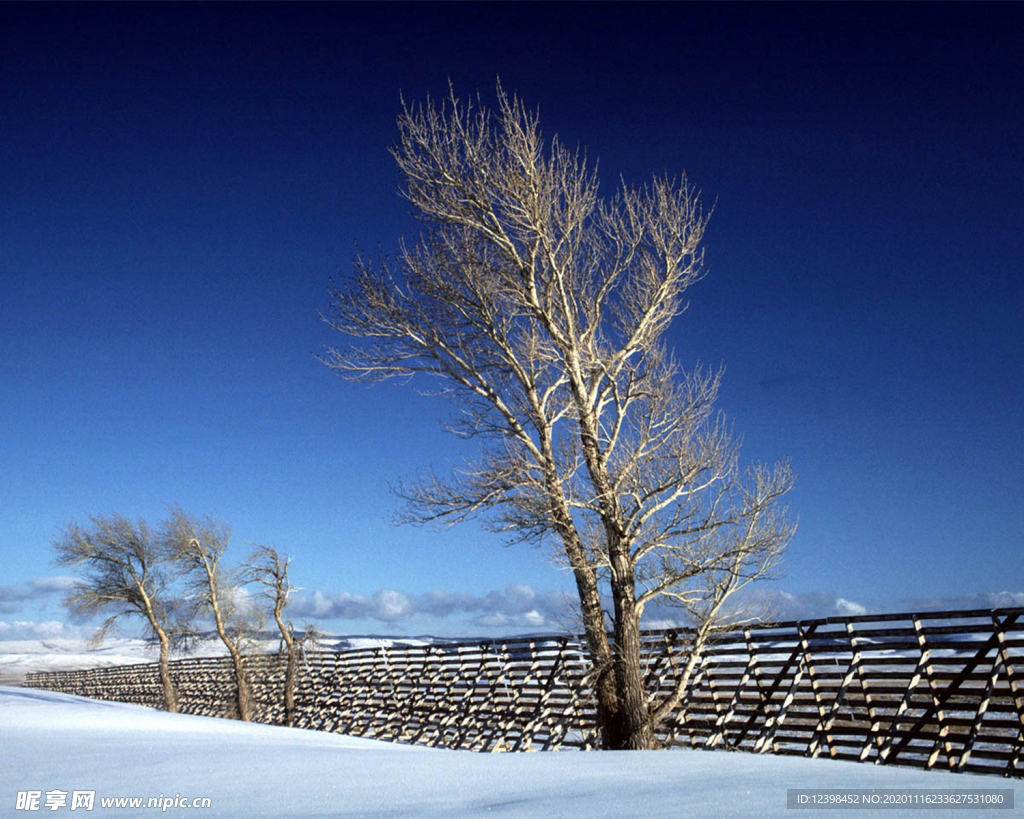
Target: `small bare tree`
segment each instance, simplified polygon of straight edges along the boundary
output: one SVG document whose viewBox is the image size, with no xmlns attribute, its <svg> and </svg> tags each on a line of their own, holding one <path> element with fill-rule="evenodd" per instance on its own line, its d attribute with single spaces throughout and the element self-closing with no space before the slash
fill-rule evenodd
<svg viewBox="0 0 1024 819">
<path fill-rule="evenodd" d="M 297 684 L 300 641 L 296 639 L 294 627 L 290 621 L 286 622 L 283 613 L 289 602 L 291 593 L 295 590 L 288 578 L 290 558 L 283 556 L 273 547 L 256 545 L 245 566 L 246 577 L 252 582 L 264 585 L 272 603 L 273 616 L 281 635 L 283 653 L 286 657 L 286 671 L 283 695 L 286 725 L 294 726 L 296 713 L 295 692 Z"/>
<path fill-rule="evenodd" d="M 144 621 L 151 638 L 159 643 L 159 670 L 165 711 L 178 712 L 177 690 L 170 673 L 169 660 L 173 645 L 181 631 L 174 621 L 180 605 L 170 592 L 166 570 L 166 554 L 143 520 L 135 523 L 119 515 L 91 517 L 91 527 L 83 528 L 72 522 L 54 543 L 58 565 L 76 569 L 81 572 L 80 583 L 67 595 L 65 602 L 71 613 L 76 616 L 109 615 L 93 639 L 98 645 L 122 617 L 139 617 Z"/>
<path fill-rule="evenodd" d="M 793 485 L 789 466 L 740 468 L 738 445 L 714 407 L 721 373 L 682 369 L 664 343 L 666 330 L 686 306 L 684 292 L 703 276 L 702 238 L 708 217 L 687 180 L 656 179 L 643 189 L 624 186 L 612 199 L 601 198 L 596 173 L 555 138 L 545 146 L 537 117 L 499 88 L 496 113 L 451 98 L 444 105 L 401 106 L 398 144 L 391 150 L 404 180 L 403 192 L 427 230 L 416 246 L 403 244 L 396 264 L 358 259 L 352 282 L 333 290 L 328 324 L 354 341 L 344 349 L 329 348 L 323 361 L 348 379 L 371 381 L 431 376 L 459 410 L 450 430 L 481 443 L 482 458 L 444 477 L 432 474 L 402 490 L 409 520 L 454 522 L 477 516 L 515 542 L 552 543 L 573 574 L 590 655 L 604 747 L 651 748 L 656 730 L 682 699 L 701 651 L 736 591 L 773 570 L 793 532 L 778 501 Z M 654 604 L 673 604 L 696 627 L 688 661 L 679 667 L 672 694 L 661 698 L 647 690 L 641 648 L 641 617 Z"/>
<path fill-rule="evenodd" d="M 190 583 L 192 600 L 200 610 L 211 616 L 217 634 L 229 652 L 236 684 L 237 717 L 244 721 L 252 721 L 253 708 L 244 652 L 249 650 L 262 625 L 256 609 L 249 604 L 243 592 L 243 580 L 234 576 L 222 563 L 229 544 L 230 534 L 226 526 L 211 518 L 199 519 L 174 506 L 162 534 L 162 540 L 169 555 L 175 560 Z"/>
</svg>

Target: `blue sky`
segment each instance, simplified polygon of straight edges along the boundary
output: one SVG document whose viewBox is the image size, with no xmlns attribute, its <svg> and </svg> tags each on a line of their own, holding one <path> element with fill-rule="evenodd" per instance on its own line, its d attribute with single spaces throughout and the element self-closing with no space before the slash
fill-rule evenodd
<svg viewBox="0 0 1024 819">
<path fill-rule="evenodd" d="M 800 479 L 789 501 L 801 524 L 776 587 L 792 616 L 927 606 L 1024 602 L 1024 423 L 1024 231 L 1023 9 L 1017 4 L 416 5 L 331 4 L 0 4 L 0 465 L 0 616 L 9 637 L 64 618 L 50 543 L 68 521 L 114 512 L 157 523 L 170 503 L 229 522 L 236 559 L 257 541 L 293 555 L 293 580 L 305 590 L 295 612 L 335 631 L 474 634 L 541 630 L 556 626 L 571 580 L 535 550 L 508 547 L 473 524 L 444 532 L 393 526 L 389 485 L 463 454 L 438 425 L 448 407 L 399 386 L 351 386 L 314 358 L 333 339 L 317 313 L 328 308 L 328 281 L 348 274 L 355 246 L 388 250 L 418 229 L 397 192 L 398 176 L 389 155 L 399 101 L 447 91 L 491 95 L 496 77 L 541 111 L 543 129 L 597 157 L 606 187 L 684 171 L 716 208 L 706 240 L 709 273 L 669 337 L 680 360 L 727 366 L 720 406 L 734 421 L 751 460 L 790 456 Z"/>
</svg>

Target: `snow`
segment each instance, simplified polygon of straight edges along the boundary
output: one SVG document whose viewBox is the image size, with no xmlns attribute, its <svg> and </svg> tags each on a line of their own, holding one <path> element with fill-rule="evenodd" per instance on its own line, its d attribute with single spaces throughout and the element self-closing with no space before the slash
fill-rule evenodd
<svg viewBox="0 0 1024 819">
<path fill-rule="evenodd" d="M 90 650 L 86 640 L 68 638 L 53 638 L 42 640 L 0 640 L 0 683 L 17 683 L 22 681 L 25 674 L 35 671 L 57 671 L 121 665 L 155 661 L 155 653 L 151 654 L 145 641 L 122 639 L 98 649 Z"/>
<path fill-rule="evenodd" d="M 92 814 L 132 815 L 124 809 L 102 809 L 99 799 L 114 796 L 212 798 L 211 808 L 198 811 L 167 810 L 166 815 L 233 817 L 512 817 L 795 817 L 786 805 L 786 788 L 924 788 L 987 789 L 1012 787 L 1014 782 L 998 778 L 887 768 L 862 764 L 720 752 L 680 751 L 597 753 L 478 754 L 399 745 L 318 732 L 159 712 L 152 709 L 37 690 L 0 686 L 0 816 L 28 816 L 14 807 L 17 791 L 90 790 L 97 792 Z M 928 810 L 886 810 L 884 815 L 923 819 Z M 796 817 L 823 815 L 823 811 L 800 811 Z M 1018 808 L 995 816 L 1020 816 Z M 966 815 L 945 809 L 943 817 Z M 838 816 L 862 815 L 848 810 Z"/>
</svg>

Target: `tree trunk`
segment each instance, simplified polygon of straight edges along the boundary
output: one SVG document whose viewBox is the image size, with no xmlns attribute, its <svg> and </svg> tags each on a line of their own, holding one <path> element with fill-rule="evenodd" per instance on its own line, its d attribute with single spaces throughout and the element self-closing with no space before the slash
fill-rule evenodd
<svg viewBox="0 0 1024 819">
<path fill-rule="evenodd" d="M 566 363 L 571 388 L 579 416 L 578 422 L 584 459 L 591 482 L 599 500 L 601 516 L 604 524 L 614 606 L 614 647 L 611 654 L 610 672 L 597 680 L 598 718 L 605 721 L 603 726 L 605 749 L 652 749 L 654 743 L 641 664 L 639 618 L 635 595 L 635 578 L 628 544 L 625 540 L 615 489 L 601 452 L 597 418 L 589 398 L 578 353 L 574 351 L 567 356 Z M 614 689 L 614 705 L 601 710 L 604 702 L 612 703 L 611 697 L 604 693 L 604 689 Z M 606 670 L 609 666 L 607 656 L 599 658 Z M 602 619 L 601 629 L 605 648 L 607 643 Z"/>
<path fill-rule="evenodd" d="M 617 726 L 616 731 L 620 744 L 614 747 L 618 749 L 645 750 L 655 748 L 656 744 L 650 718 L 641 661 L 639 620 L 633 607 L 632 611 L 627 605 L 620 608 L 616 600 L 615 647 L 614 675 L 620 706 L 616 718 Z"/>
<path fill-rule="evenodd" d="M 209 602 L 217 632 L 222 642 L 228 649 L 232 662 L 236 684 L 236 701 L 238 717 L 241 721 L 251 721 L 252 711 L 249 688 L 244 666 L 244 660 L 239 649 L 237 642 L 232 640 L 227 633 L 217 593 L 217 575 L 216 562 L 211 566 L 204 556 L 205 569 L 210 593 Z"/>
<path fill-rule="evenodd" d="M 296 715 L 295 690 L 297 685 L 298 665 L 294 643 L 289 645 L 288 652 L 284 694 L 285 722 L 286 726 L 294 726 Z"/>
<path fill-rule="evenodd" d="M 297 683 L 298 664 L 297 659 L 297 648 L 295 641 L 294 634 L 289 625 L 284 622 L 282 615 L 284 604 L 280 582 L 278 580 L 277 593 L 274 610 L 274 617 L 287 649 L 287 663 L 283 696 L 285 713 L 285 725 L 294 726 L 296 709 L 295 702 L 295 691 Z"/>
<path fill-rule="evenodd" d="M 252 705 L 248 681 L 244 666 L 244 657 L 234 648 L 231 652 L 232 661 L 236 683 L 236 700 L 238 712 L 238 718 L 242 721 L 252 721 Z"/>
<path fill-rule="evenodd" d="M 152 601 L 143 582 L 137 581 L 137 587 L 141 598 L 143 612 L 160 643 L 159 664 L 159 672 L 163 694 L 164 707 L 167 712 L 178 713 L 178 700 L 176 688 L 170 674 L 169 664 L 170 652 L 170 640 L 154 609 Z"/>
<path fill-rule="evenodd" d="M 619 707 L 612 653 L 604 623 L 604 614 L 593 570 L 588 567 L 581 567 L 574 570 L 581 606 L 585 635 L 594 673 L 593 687 L 597 708 L 597 725 L 600 736 L 601 747 L 606 749 L 622 747 L 623 739 L 617 717 Z"/>
<path fill-rule="evenodd" d="M 616 716 L 621 745 L 616 746 L 621 749 L 646 750 L 656 747 L 649 710 L 641 653 L 640 618 L 635 595 L 635 577 L 628 550 L 624 549 L 615 532 L 609 531 L 613 601 L 614 605 L 614 675 L 620 706 Z"/>
<path fill-rule="evenodd" d="M 615 707 L 605 712 L 605 747 L 614 750 L 644 750 L 656 747 L 648 707 L 640 650 L 640 617 L 636 601 L 635 578 L 628 544 L 625 540 L 613 485 L 600 453 L 595 419 L 587 410 L 581 378 L 573 383 L 577 404 L 581 408 L 580 431 L 585 459 L 592 483 L 599 496 L 611 573 L 611 583 L 614 608 L 614 645 L 609 680 L 599 680 L 603 686 L 614 687 Z M 578 362 L 574 359 L 570 364 L 578 370 Z"/>
<path fill-rule="evenodd" d="M 605 749 L 622 747 L 623 739 L 617 717 L 619 705 L 613 666 L 613 657 L 607 634 L 596 572 L 586 555 L 585 549 L 567 506 L 561 483 L 553 466 L 552 446 L 549 434 L 544 439 L 544 450 L 549 459 L 546 475 L 546 486 L 554 517 L 555 527 L 561 537 L 565 554 L 572 569 L 576 583 L 585 635 L 594 673 L 592 687 L 596 701 L 596 716 L 600 745 Z"/>
<path fill-rule="evenodd" d="M 163 694 L 164 707 L 167 712 L 178 713 L 178 701 L 176 688 L 170 674 L 169 663 L 170 650 L 169 639 L 163 631 L 159 629 L 158 636 L 160 641 L 159 670 Z"/>
<path fill-rule="evenodd" d="M 630 581 L 625 588 L 613 588 L 615 611 L 614 648 L 609 645 L 596 584 L 586 591 L 577 572 L 577 584 L 581 599 L 588 647 L 596 673 L 592 686 L 597 703 L 597 719 L 602 748 L 610 750 L 649 749 L 656 747 L 649 714 L 641 661 L 640 642 L 640 623 Z"/>
</svg>

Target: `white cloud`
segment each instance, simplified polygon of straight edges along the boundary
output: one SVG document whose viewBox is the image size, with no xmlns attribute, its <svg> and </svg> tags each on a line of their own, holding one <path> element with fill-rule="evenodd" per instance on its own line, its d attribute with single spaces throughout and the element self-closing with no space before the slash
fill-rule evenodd
<svg viewBox="0 0 1024 819">
<path fill-rule="evenodd" d="M 30 583 L 33 588 L 46 592 L 60 592 L 69 590 L 78 586 L 81 582 L 79 578 L 68 576 L 50 576 L 33 579 Z"/>
<path fill-rule="evenodd" d="M 828 591 L 794 592 L 763 586 L 738 594 L 735 605 L 739 610 L 776 622 L 781 622 L 861 615 L 880 610 Z"/>
<path fill-rule="evenodd" d="M 853 602 L 840 597 L 835 600 L 835 608 L 838 613 L 845 616 L 853 616 L 868 614 L 868 609 L 864 606 L 858 603 Z"/>
<path fill-rule="evenodd" d="M 373 617 L 386 622 L 391 622 L 403 619 L 413 613 L 413 606 L 409 598 L 404 594 L 398 591 L 385 589 L 377 592 L 373 598 Z"/>
<path fill-rule="evenodd" d="M 321 591 L 318 589 L 314 591 L 312 601 L 308 608 L 308 615 L 316 617 L 330 617 L 331 603 Z"/>
<path fill-rule="evenodd" d="M 0 621 L 0 638 L 7 640 L 42 639 L 72 636 L 78 637 L 78 629 L 57 621 L 34 622 L 28 621 L 18 621 L 10 622 Z"/>
<path fill-rule="evenodd" d="M 479 626 L 509 628 L 528 628 L 533 629 L 552 628 L 552 624 L 539 612 L 534 609 L 520 614 L 506 614 L 498 612 L 481 615 L 474 619 L 474 623 Z"/>
<path fill-rule="evenodd" d="M 420 619 L 442 619 L 459 616 L 467 617 L 476 625 L 492 627 L 545 628 L 556 629 L 569 610 L 561 592 L 538 592 L 527 584 L 513 584 L 501 590 L 494 590 L 481 595 L 436 590 L 420 594 L 409 594 L 393 589 L 380 589 L 370 597 L 347 592 L 328 594 L 317 588 L 310 597 L 297 598 L 291 611 L 295 616 L 347 620 L 371 619 L 391 623 Z"/>
<path fill-rule="evenodd" d="M 525 622 L 531 625 L 537 626 L 541 626 L 545 624 L 546 620 L 542 614 L 535 610 L 531 610 L 522 616 Z"/>
</svg>

